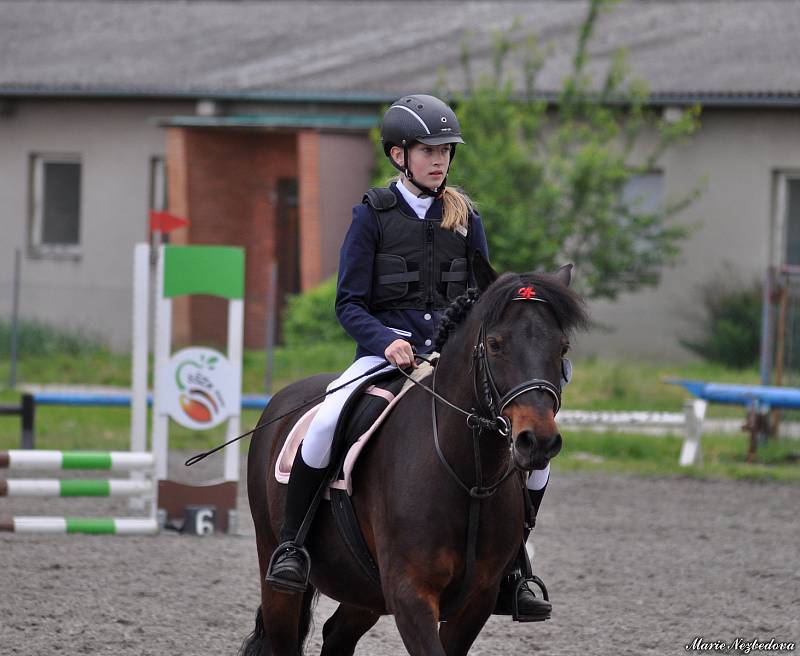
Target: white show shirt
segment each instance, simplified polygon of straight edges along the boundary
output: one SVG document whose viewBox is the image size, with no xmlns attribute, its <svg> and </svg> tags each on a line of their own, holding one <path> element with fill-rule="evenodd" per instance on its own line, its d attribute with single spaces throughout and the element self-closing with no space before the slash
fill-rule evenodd
<svg viewBox="0 0 800 656">
<path fill-rule="evenodd" d="M 433 203 L 434 199 L 429 196 L 418 197 L 410 190 L 406 186 L 402 180 L 397 182 L 397 187 L 405 200 L 414 212 L 417 214 L 418 218 L 425 218 L 427 212 Z"/>
</svg>

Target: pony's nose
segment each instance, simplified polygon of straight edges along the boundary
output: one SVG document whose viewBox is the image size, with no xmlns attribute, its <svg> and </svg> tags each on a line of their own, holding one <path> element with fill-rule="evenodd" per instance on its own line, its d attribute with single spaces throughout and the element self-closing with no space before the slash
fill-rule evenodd
<svg viewBox="0 0 800 656">
<path fill-rule="evenodd" d="M 528 429 L 520 432 L 516 437 L 515 443 L 519 449 L 523 449 L 528 450 L 535 446 L 535 436 L 533 431 Z"/>
<path fill-rule="evenodd" d="M 547 459 L 553 459 L 561 450 L 563 441 L 560 433 L 556 433 L 556 435 L 546 442 L 541 444 L 544 454 Z"/>
<path fill-rule="evenodd" d="M 530 450 L 537 453 L 541 453 L 545 458 L 550 459 L 556 456 L 560 451 L 562 447 L 562 438 L 559 432 L 548 439 L 537 439 L 534 431 L 530 429 L 520 431 L 516 438 L 516 444 L 519 449 Z"/>
</svg>

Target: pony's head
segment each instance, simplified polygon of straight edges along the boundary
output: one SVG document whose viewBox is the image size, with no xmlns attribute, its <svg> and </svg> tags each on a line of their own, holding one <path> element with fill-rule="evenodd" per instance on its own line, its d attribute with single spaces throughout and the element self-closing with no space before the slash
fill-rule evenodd
<svg viewBox="0 0 800 656">
<path fill-rule="evenodd" d="M 543 468 L 561 450 L 562 440 L 555 420 L 561 401 L 561 391 L 569 375 L 570 364 L 566 359 L 570 336 L 574 330 L 588 325 L 588 317 L 582 298 L 569 288 L 572 265 L 563 266 L 556 273 L 507 273 L 499 276 L 478 252 L 473 260 L 473 267 L 479 291 L 466 295 L 461 303 L 463 326 L 458 326 L 453 313 L 445 317 L 436 344 L 441 347 L 450 331 L 457 327 L 460 338 L 472 341 L 474 392 L 477 407 L 483 416 L 495 415 L 509 420 L 514 462 L 518 468 L 527 471 Z"/>
</svg>

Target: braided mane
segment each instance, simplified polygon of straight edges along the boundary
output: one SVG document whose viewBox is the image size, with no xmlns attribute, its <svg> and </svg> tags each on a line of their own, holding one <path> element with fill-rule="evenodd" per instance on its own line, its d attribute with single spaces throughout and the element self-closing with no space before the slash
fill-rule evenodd
<svg viewBox="0 0 800 656">
<path fill-rule="evenodd" d="M 437 331 L 434 343 L 434 350 L 440 352 L 442 347 L 450 335 L 460 324 L 466 317 L 474 304 L 480 296 L 480 291 L 476 288 L 471 288 L 455 299 L 449 307 L 444 312 L 437 327 Z"/>
</svg>

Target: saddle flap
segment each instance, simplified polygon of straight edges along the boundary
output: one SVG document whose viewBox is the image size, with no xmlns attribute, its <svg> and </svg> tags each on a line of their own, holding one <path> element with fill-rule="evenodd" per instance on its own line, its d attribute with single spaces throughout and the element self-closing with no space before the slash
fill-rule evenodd
<svg viewBox="0 0 800 656">
<path fill-rule="evenodd" d="M 317 412 L 321 404 L 317 404 L 303 414 L 297 422 L 292 428 L 285 441 L 275 465 L 275 477 L 278 482 L 288 484 L 292 465 L 300 445 L 307 431 L 310 424 Z"/>
<path fill-rule="evenodd" d="M 332 446 L 332 462 L 340 463 L 347 450 L 357 441 L 359 437 L 369 429 L 387 406 L 399 392 L 405 382 L 406 378 L 396 369 L 380 372 L 368 378 L 355 389 L 344 405 L 340 414 L 334 434 Z M 377 393 L 378 388 L 383 391 Z"/>
</svg>

